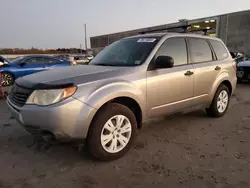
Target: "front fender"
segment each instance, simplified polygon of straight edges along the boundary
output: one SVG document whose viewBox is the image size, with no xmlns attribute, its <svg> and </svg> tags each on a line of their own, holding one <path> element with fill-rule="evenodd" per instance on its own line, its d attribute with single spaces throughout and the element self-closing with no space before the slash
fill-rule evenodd
<svg viewBox="0 0 250 188">
<path fill-rule="evenodd" d="M 1 67 L 0 70 L 2 72 L 7 72 L 13 75 L 14 78 L 18 78 L 17 77 L 16 73 L 15 68 L 11 67 L 12 66 L 8 66 L 6 67 Z"/>
<path fill-rule="evenodd" d="M 114 82 L 101 87 L 91 94 L 87 99 L 87 103 L 97 109 L 98 109 L 104 104 L 109 101 L 118 97 L 128 97 L 134 99 L 139 105 L 142 110 L 144 110 L 146 107 L 146 95 L 134 85 L 131 83 L 119 81 L 118 82 Z"/>
<path fill-rule="evenodd" d="M 16 77 L 15 73 L 11 68 L 7 67 L 2 67 L 1 69 L 0 67 L 0 71 L 3 72 L 7 72 L 13 75 L 14 79 Z"/>
<path fill-rule="evenodd" d="M 83 86 L 82 91 L 78 94 L 75 97 L 81 101 L 91 106 L 97 110 L 110 100 L 120 97 L 128 97 L 136 101 L 140 107 L 142 111 L 142 112 L 146 110 L 146 93 L 145 93 L 141 90 L 134 84 L 123 80 L 116 80 L 118 81 L 114 81 L 107 83 L 103 83 L 96 85 L 94 83 L 90 89 L 90 86 Z"/>
<path fill-rule="evenodd" d="M 140 107 L 142 111 L 142 118 L 146 118 L 146 110 L 145 112 L 146 106 L 146 94 L 140 90 L 133 84 L 128 82 L 122 81 L 115 81 L 117 82 L 112 81 L 112 83 L 104 82 L 101 83 L 97 81 L 99 83 L 94 82 L 83 85 L 78 87 L 78 91 L 72 97 L 86 104 L 79 113 L 79 128 L 78 132 L 84 136 L 82 137 L 86 137 L 89 127 L 96 113 L 103 105 L 109 101 L 118 97 L 128 97 L 133 99 L 137 102 Z"/>
</svg>

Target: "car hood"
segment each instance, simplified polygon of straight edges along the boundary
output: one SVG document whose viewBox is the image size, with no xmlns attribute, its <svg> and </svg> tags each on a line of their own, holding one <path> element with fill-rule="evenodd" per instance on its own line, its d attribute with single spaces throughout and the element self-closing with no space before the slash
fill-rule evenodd
<svg viewBox="0 0 250 188">
<path fill-rule="evenodd" d="M 122 76 L 120 75 L 128 74 L 133 67 L 120 67 L 106 66 L 84 65 L 75 65 L 77 66 L 63 67 L 57 68 L 50 70 L 37 73 L 22 77 L 16 80 L 16 83 L 27 88 L 43 88 L 63 85 L 72 84 L 76 85 L 81 84 L 87 83 L 103 79 L 110 78 L 117 76 Z"/>
<path fill-rule="evenodd" d="M 243 62 L 239 62 L 237 65 L 237 67 L 250 67 L 250 61 L 241 61 Z"/>
</svg>

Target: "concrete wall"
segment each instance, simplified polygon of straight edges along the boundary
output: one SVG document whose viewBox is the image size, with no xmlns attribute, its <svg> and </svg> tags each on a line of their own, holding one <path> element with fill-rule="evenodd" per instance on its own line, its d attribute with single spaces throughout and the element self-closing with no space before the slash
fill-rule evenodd
<svg viewBox="0 0 250 188">
<path fill-rule="evenodd" d="M 219 22 L 218 24 L 220 25 L 217 25 L 218 29 L 218 34 L 217 32 L 218 37 L 222 39 L 226 45 L 227 41 L 227 36 L 226 38 L 227 34 L 227 20 L 228 22 L 227 17 L 227 15 L 223 15 L 219 17 Z"/>
<path fill-rule="evenodd" d="M 245 11 L 228 14 L 216 16 L 206 18 L 202 18 L 193 20 L 189 20 L 187 24 L 197 23 L 203 20 L 210 19 L 215 19 L 219 18 L 218 21 L 218 29 L 217 31 L 218 37 L 222 39 L 228 47 L 230 51 L 232 51 L 244 53 L 250 56 L 250 10 Z M 181 27 L 185 25 L 185 22 L 179 22 L 175 23 L 157 26 L 128 31 L 93 37 L 90 38 L 91 44 L 92 49 L 98 52 L 103 48 L 108 45 L 115 41 L 128 36 L 136 35 L 142 32 L 155 30 L 156 29 L 165 29 L 165 31 L 174 32 L 180 32 Z"/>
<path fill-rule="evenodd" d="M 231 51 L 244 53 L 248 55 L 250 55 L 250 10 L 248 11 L 239 12 L 225 15 L 224 15 L 220 17 L 219 33 L 219 37 L 223 40 L 229 49 Z"/>
<path fill-rule="evenodd" d="M 91 48 L 95 50 L 96 48 L 97 50 L 106 46 L 120 39 L 131 36 L 137 35 L 144 32 L 147 32 L 155 30 L 162 30 L 162 32 L 166 31 L 171 32 L 180 32 L 184 30 L 179 27 L 185 26 L 183 25 L 187 24 L 182 22 L 179 22 L 175 23 L 167 24 L 156 26 L 139 29 L 128 31 L 104 35 L 92 37 L 90 37 Z"/>
</svg>

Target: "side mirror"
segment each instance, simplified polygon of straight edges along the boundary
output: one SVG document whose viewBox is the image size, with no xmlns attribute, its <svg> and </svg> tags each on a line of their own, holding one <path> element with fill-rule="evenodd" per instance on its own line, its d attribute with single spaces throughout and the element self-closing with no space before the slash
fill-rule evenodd
<svg viewBox="0 0 250 188">
<path fill-rule="evenodd" d="M 155 61 L 155 65 L 156 69 L 168 68 L 172 68 L 174 65 L 174 59 L 172 57 L 168 56 L 158 56 Z"/>
</svg>

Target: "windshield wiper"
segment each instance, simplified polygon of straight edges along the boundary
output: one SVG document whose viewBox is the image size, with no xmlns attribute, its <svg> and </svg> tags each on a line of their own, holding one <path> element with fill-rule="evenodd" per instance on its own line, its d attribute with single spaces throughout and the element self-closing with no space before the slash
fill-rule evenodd
<svg viewBox="0 0 250 188">
<path fill-rule="evenodd" d="M 122 67 L 133 66 L 137 66 L 134 64 L 129 64 L 123 63 L 116 62 L 112 63 L 101 63 L 91 64 L 93 65 L 108 66 L 117 66 L 118 68 L 118 66 Z"/>
</svg>

